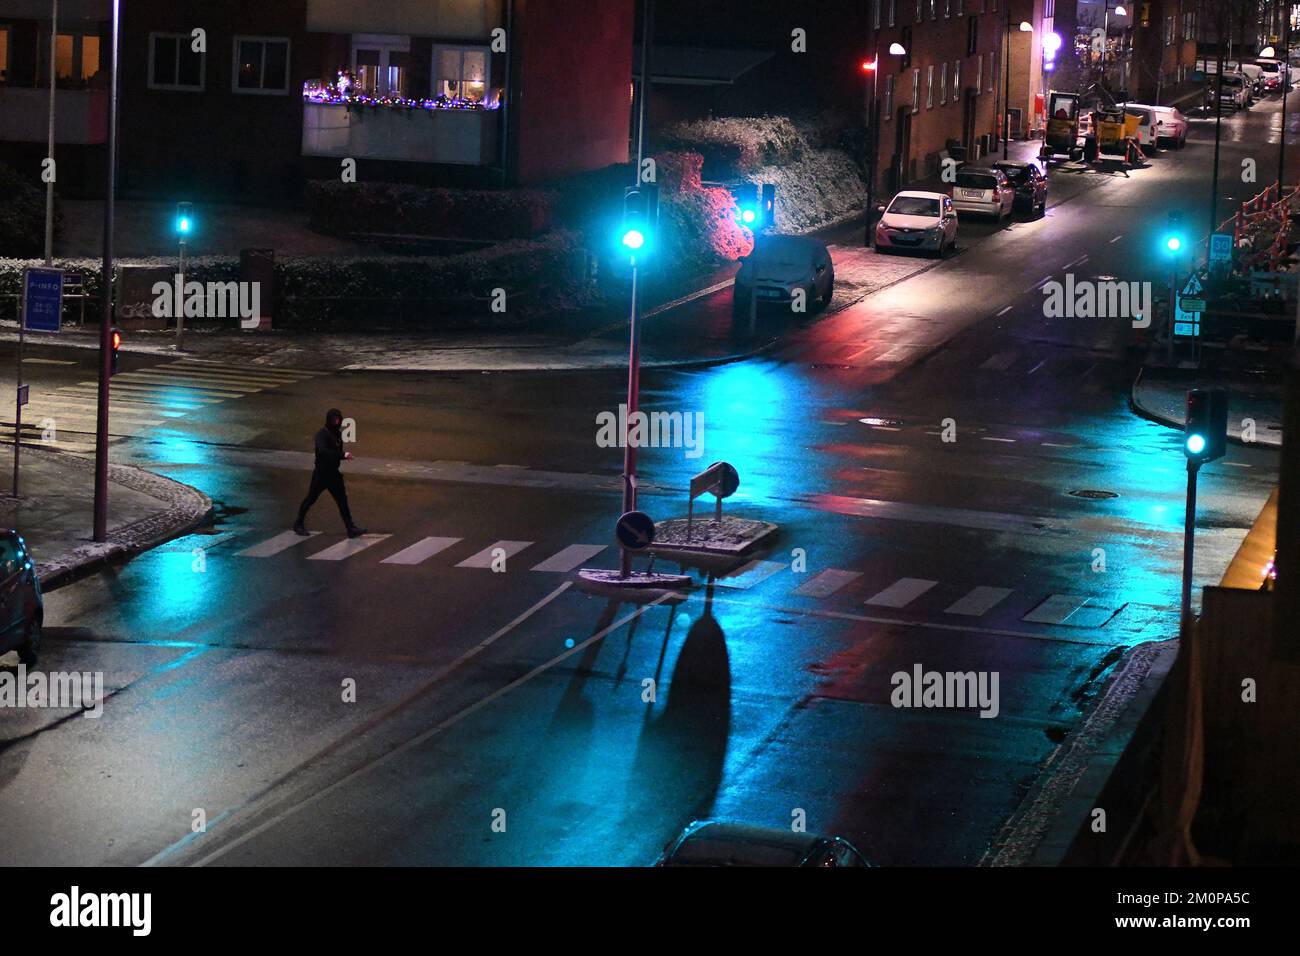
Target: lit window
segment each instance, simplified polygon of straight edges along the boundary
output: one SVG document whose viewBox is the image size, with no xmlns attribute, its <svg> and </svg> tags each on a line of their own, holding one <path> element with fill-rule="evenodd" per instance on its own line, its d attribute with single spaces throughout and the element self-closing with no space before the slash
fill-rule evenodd
<svg viewBox="0 0 1300 956">
<path fill-rule="evenodd" d="M 406 96 L 410 62 L 410 37 L 366 34 L 353 34 L 353 56 L 354 92 L 371 96 Z"/>
<path fill-rule="evenodd" d="M 150 52 L 148 86 L 153 89 L 196 91 L 204 89 L 205 66 L 206 54 L 192 51 L 192 37 L 188 34 L 151 33 L 150 38 Z"/>
<path fill-rule="evenodd" d="M 100 69 L 100 38 L 96 35 L 69 34 L 59 33 L 55 40 L 55 70 L 57 85 L 62 88 L 84 88 Z M 40 52 L 39 75 L 42 82 L 46 82 L 49 68 L 48 51 L 49 37 L 47 33 L 40 39 Z M 5 30 L 0 27 L 0 39 L 6 35 Z"/>
<path fill-rule="evenodd" d="M 940 65 L 940 81 L 939 102 L 941 106 L 947 103 L 947 86 L 948 66 L 946 62 Z"/>
<path fill-rule="evenodd" d="M 933 108 L 934 102 L 934 84 L 935 70 L 934 65 L 928 65 L 927 70 L 926 101 L 926 108 L 929 109 Z"/>
<path fill-rule="evenodd" d="M 0 27 L 0 83 L 7 82 L 8 76 L 9 27 Z"/>
<path fill-rule="evenodd" d="M 433 96 L 481 103 L 487 98 L 490 78 L 489 51 L 481 47 L 437 47 L 434 52 L 435 62 Z"/>
<path fill-rule="evenodd" d="M 911 112 L 914 114 L 919 112 L 920 94 L 920 68 L 915 68 L 912 72 L 912 97 Z"/>
<path fill-rule="evenodd" d="M 285 94 L 288 90 L 289 39 L 283 38 L 255 37 L 238 37 L 234 37 L 233 91 L 243 93 Z"/>
</svg>

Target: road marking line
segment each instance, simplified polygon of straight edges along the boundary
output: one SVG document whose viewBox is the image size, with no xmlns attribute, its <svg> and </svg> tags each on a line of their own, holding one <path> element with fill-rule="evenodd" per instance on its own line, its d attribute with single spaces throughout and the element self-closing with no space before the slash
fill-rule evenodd
<svg viewBox="0 0 1300 956">
<path fill-rule="evenodd" d="M 557 573 L 566 573 L 572 571 L 607 549 L 608 545 L 575 544 L 568 546 L 544 561 L 532 567 L 531 571 Z"/>
<path fill-rule="evenodd" d="M 24 363 L 31 364 L 56 365 L 64 366 L 78 364 L 73 360 L 61 360 L 38 358 L 24 357 Z"/>
<path fill-rule="evenodd" d="M 1041 289 L 1045 284 L 1053 280 L 1053 274 L 1048 274 L 1041 278 L 1034 286 L 1035 289 Z"/>
<path fill-rule="evenodd" d="M 869 426 L 874 430 L 878 430 L 890 432 L 900 432 L 902 429 L 898 427 L 888 426 Z"/>
<path fill-rule="evenodd" d="M 864 603 L 870 605 L 897 608 L 903 608 L 921 595 L 935 586 L 939 582 L 931 580 L 910 578 L 901 578 L 889 587 L 869 598 Z"/>
<path fill-rule="evenodd" d="M 822 571 L 796 588 L 792 593 L 801 597 L 820 598 L 825 598 L 846 586 L 861 576 L 861 573 L 836 569 L 827 569 Z"/>
<path fill-rule="evenodd" d="M 1032 368 L 1026 373 L 1027 376 L 1035 373 L 1039 369 L 1045 365 L 1047 360 L 1043 359 Z"/>
<path fill-rule="evenodd" d="M 995 317 L 999 317 L 1013 310 L 1013 305 L 1008 305 L 997 313 Z"/>
<path fill-rule="evenodd" d="M 1080 447 L 1078 445 L 1047 442 L 1041 442 L 1040 444 L 1045 447 L 1068 449 Z"/>
<path fill-rule="evenodd" d="M 379 563 L 403 565 L 416 565 L 462 540 L 461 538 L 443 537 L 425 537 L 420 541 L 384 559 Z"/>
<path fill-rule="evenodd" d="M 1122 238 L 1122 234 L 1117 235 L 1110 240 L 1108 244 L 1112 244 L 1116 242 Z"/>
<path fill-rule="evenodd" d="M 977 586 L 960 599 L 945 609 L 944 613 L 968 616 L 982 616 L 1007 597 L 1013 593 L 1013 589 L 987 586 Z"/>
<path fill-rule="evenodd" d="M 499 549 L 505 552 L 504 557 L 508 558 L 535 543 L 531 541 L 514 541 L 504 540 L 498 541 L 474 555 L 457 564 L 456 567 L 486 569 L 492 566 L 494 559 L 493 551 Z"/>
<path fill-rule="evenodd" d="M 1250 468 L 1253 466 L 1249 464 L 1227 461 L 1221 463 L 1226 466 L 1236 467 L 1241 468 Z"/>
<path fill-rule="evenodd" d="M 755 559 L 730 572 L 714 576 L 714 583 L 723 587 L 738 589 L 747 589 L 788 567 L 783 563 Z"/>
<path fill-rule="evenodd" d="M 1073 614 L 1088 603 L 1090 598 L 1086 596 L 1062 594 L 1055 594 L 1048 597 L 1035 608 L 1020 619 L 1026 622 L 1058 625 L 1063 623 Z"/>
<path fill-rule="evenodd" d="M 1017 439 L 987 436 L 981 436 L 980 440 L 1004 443 L 1016 443 Z"/>
<path fill-rule="evenodd" d="M 287 383 L 303 381 L 318 376 L 322 373 L 296 371 L 249 364 L 237 366 L 212 363 L 204 363 L 198 360 L 180 360 L 168 364 L 164 367 L 202 371 L 228 371 L 236 373 L 250 373 L 267 378 L 276 378 Z"/>
<path fill-rule="evenodd" d="M 341 561 L 391 537 L 391 534 L 366 534 L 357 538 L 348 538 L 330 547 L 309 556 L 309 560 L 332 561 Z"/>
<path fill-rule="evenodd" d="M 520 686 L 584 650 L 610 633 L 638 618 L 651 608 L 679 595 L 669 592 L 630 613 L 568 650 L 426 730 L 352 771 L 294 805 L 286 808 L 230 843 L 197 861 L 194 866 L 203 866 L 259 835 L 297 811 L 317 801 L 359 776 L 388 762 L 406 751 L 418 746 Z M 371 726 L 425 692 L 447 673 L 562 592 L 572 582 L 565 582 L 558 589 L 515 621 L 481 644 L 460 657 L 405 700 L 370 722 Z M 145 866 L 153 865 L 164 856 L 190 842 L 192 834 L 145 862 Z M 273 783 L 243 805 L 248 806 L 257 797 L 271 791 Z M 213 821 L 209 821 L 208 833 L 212 830 Z M 359 736 L 354 730 L 350 736 Z"/>
<path fill-rule="evenodd" d="M 1006 371 L 1017 360 L 1019 353 L 1015 352 L 1006 351 L 993 354 L 978 366 L 980 370 L 990 370 L 999 372 Z"/>
<path fill-rule="evenodd" d="M 180 380 L 214 384 L 249 385 L 263 387 L 273 387 L 286 384 L 285 380 L 260 376 L 253 374 L 203 372 L 191 369 L 162 365 L 139 370 Z"/>
<path fill-rule="evenodd" d="M 1085 253 L 1077 259 L 1066 265 L 1064 269 L 1069 269 L 1088 260 L 1089 255 Z"/>
<path fill-rule="evenodd" d="M 296 545 L 320 533 L 321 532 L 310 532 L 306 538 L 291 530 L 279 534 L 265 541 L 237 553 L 237 556 L 260 558 L 270 557 Z"/>
<path fill-rule="evenodd" d="M 845 426 L 849 423 L 842 421 L 834 421 L 822 420 L 821 423 L 822 425 L 833 426 Z"/>
</svg>

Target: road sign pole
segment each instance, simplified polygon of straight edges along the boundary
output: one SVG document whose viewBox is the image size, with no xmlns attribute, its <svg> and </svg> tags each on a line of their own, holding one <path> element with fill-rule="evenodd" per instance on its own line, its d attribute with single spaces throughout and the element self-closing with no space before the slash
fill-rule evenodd
<svg viewBox="0 0 1300 956">
<path fill-rule="evenodd" d="M 639 353 L 640 341 L 638 283 L 638 268 L 633 255 L 631 269 L 630 342 L 627 407 L 627 419 L 625 424 L 624 441 L 623 494 L 622 512 L 626 514 L 636 510 L 637 500 L 636 474 L 637 462 L 637 449 L 631 440 L 632 424 L 639 405 Z M 624 547 L 621 558 L 621 576 L 627 579 L 631 570 L 631 556 L 629 550 Z"/>
<path fill-rule="evenodd" d="M 1180 636 L 1184 639 L 1189 638 L 1191 623 L 1191 605 L 1197 482 L 1199 462 L 1190 459 L 1187 464 L 1187 479 L 1182 586 L 1180 610 Z"/>
<path fill-rule="evenodd" d="M 179 242 L 179 298 L 177 314 L 177 335 L 175 347 L 176 351 L 183 351 L 185 287 L 185 242 L 182 238 Z"/>
<path fill-rule="evenodd" d="M 27 281 L 24 276 L 23 287 L 23 296 L 19 316 L 18 350 L 17 359 L 17 386 L 15 396 L 15 431 L 12 494 L 16 500 L 20 494 L 20 468 L 22 421 L 22 411 L 21 394 L 23 383 L 23 370 L 24 342 L 27 306 Z"/>
</svg>

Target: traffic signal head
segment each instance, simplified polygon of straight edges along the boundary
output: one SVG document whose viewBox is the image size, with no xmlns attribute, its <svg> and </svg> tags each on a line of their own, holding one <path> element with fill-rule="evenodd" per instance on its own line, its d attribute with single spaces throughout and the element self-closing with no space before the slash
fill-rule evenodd
<svg viewBox="0 0 1300 956">
<path fill-rule="evenodd" d="M 758 210 L 750 203 L 740 207 L 739 218 L 740 222 L 745 225 L 750 226 L 754 225 L 758 219 Z"/>
<path fill-rule="evenodd" d="M 653 242 L 653 233 L 657 210 L 657 192 L 654 184 L 642 184 L 635 187 L 628 187 L 625 191 L 622 221 L 618 234 L 618 242 L 622 252 L 633 257 L 643 257 L 649 253 Z"/>
<path fill-rule="evenodd" d="M 1171 254 L 1179 253 L 1183 246 L 1183 228 L 1181 211 L 1172 210 L 1168 212 L 1166 228 L 1163 240 L 1163 244 L 1167 252 Z"/>
<path fill-rule="evenodd" d="M 1184 445 L 1184 453 L 1189 460 L 1201 464 L 1216 460 L 1226 453 L 1227 415 L 1227 391 L 1220 388 L 1188 390 L 1186 397 L 1186 419 Z"/>
<path fill-rule="evenodd" d="M 175 223 L 176 232 L 183 238 L 189 235 L 193 228 L 194 224 L 192 209 L 192 204 L 187 202 L 177 203 Z"/>
<path fill-rule="evenodd" d="M 111 331 L 111 374 L 116 374 L 119 369 L 119 351 L 122 341 L 122 334 L 120 329 L 114 328 Z"/>
</svg>

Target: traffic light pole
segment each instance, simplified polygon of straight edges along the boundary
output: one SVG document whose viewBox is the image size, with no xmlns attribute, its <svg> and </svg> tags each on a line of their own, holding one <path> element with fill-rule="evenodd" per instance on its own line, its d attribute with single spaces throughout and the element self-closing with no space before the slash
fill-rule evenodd
<svg viewBox="0 0 1300 956">
<path fill-rule="evenodd" d="M 176 351 L 183 351 L 185 284 L 185 242 L 182 238 L 179 242 L 179 280 L 180 284 L 177 317 L 177 336 L 175 346 Z"/>
<path fill-rule="evenodd" d="M 102 272 L 101 277 L 102 312 L 101 316 L 94 489 L 93 538 L 97 543 L 107 540 L 107 505 L 109 390 L 111 354 L 113 254 L 113 235 L 117 134 L 118 96 L 118 67 L 120 36 L 120 0 L 111 0 L 111 47 L 109 61 L 109 98 L 108 141 L 105 155 L 106 179 Z"/>
<path fill-rule="evenodd" d="M 640 341 L 638 271 L 635 255 L 631 261 L 630 345 L 626 427 L 624 437 L 623 497 L 621 513 L 626 514 L 637 509 L 637 449 L 631 438 L 634 418 L 639 406 L 639 359 Z M 620 576 L 626 579 L 631 573 L 631 554 L 628 548 L 621 548 Z"/>
<path fill-rule="evenodd" d="M 1197 460 L 1189 459 L 1187 463 L 1187 482 L 1181 602 L 1180 607 L 1180 636 L 1185 639 L 1189 636 L 1191 623 L 1191 606 L 1197 486 L 1197 480 L 1200 464 Z"/>
</svg>

